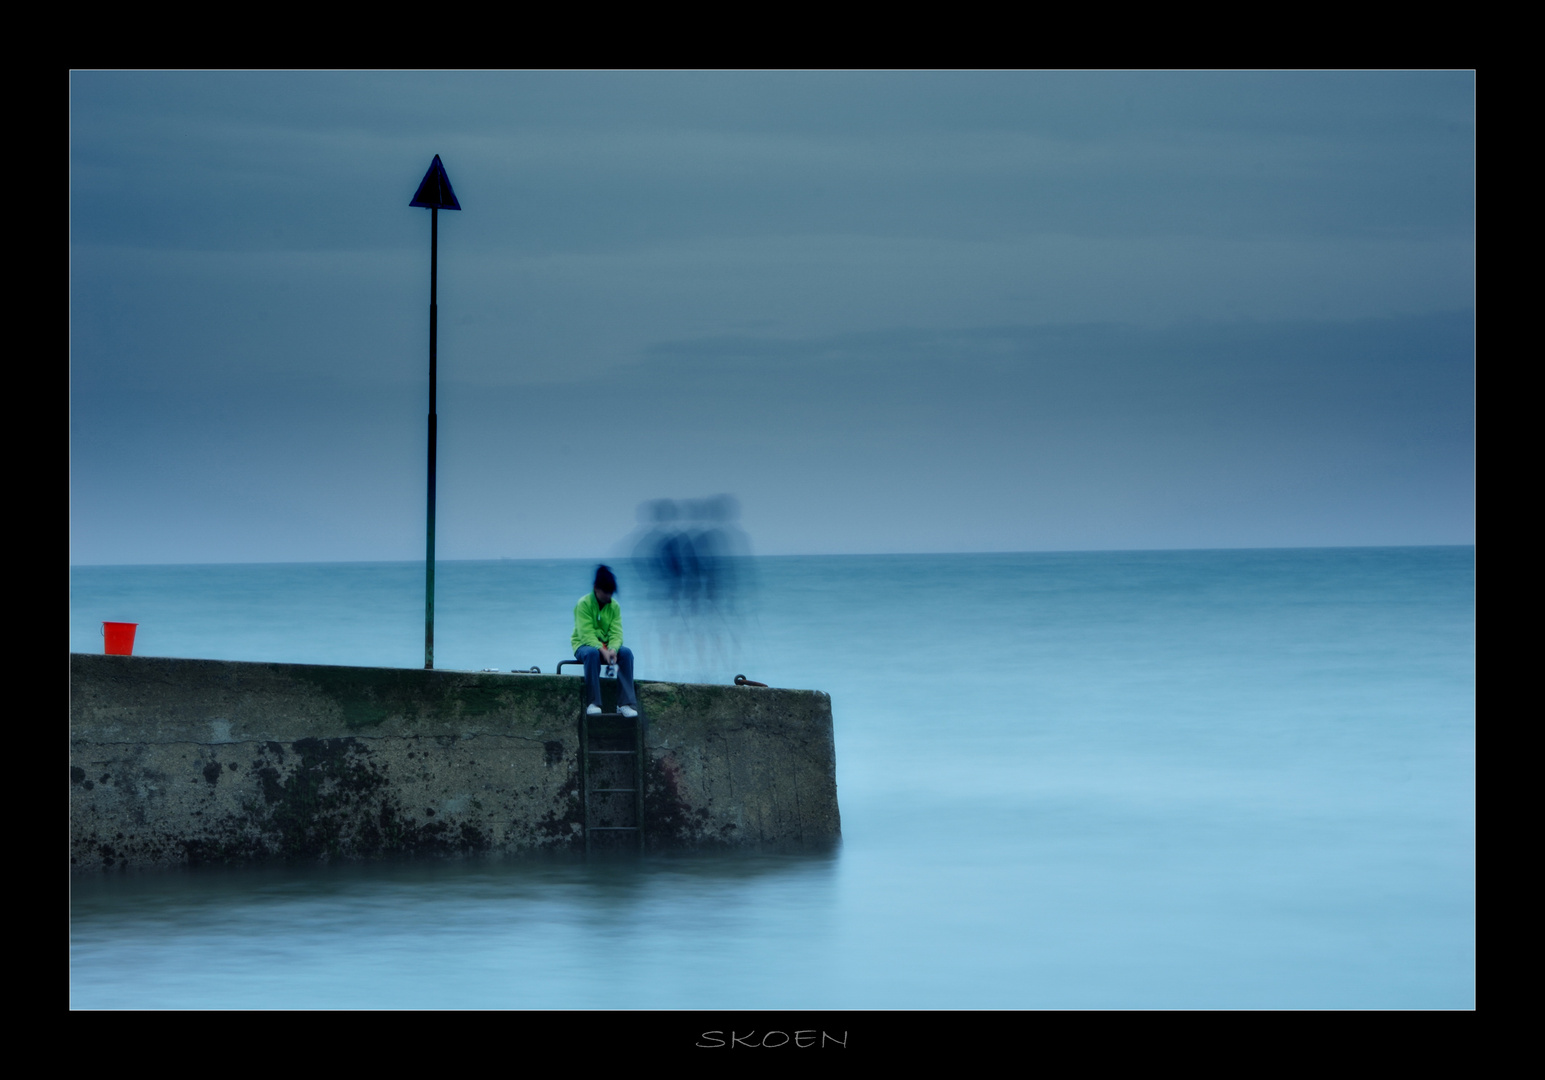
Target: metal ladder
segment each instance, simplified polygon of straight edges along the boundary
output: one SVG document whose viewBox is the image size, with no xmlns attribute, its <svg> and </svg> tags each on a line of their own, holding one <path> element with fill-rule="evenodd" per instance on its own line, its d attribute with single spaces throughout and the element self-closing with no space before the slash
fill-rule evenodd
<svg viewBox="0 0 1545 1080">
<path fill-rule="evenodd" d="M 580 716 L 580 760 L 585 852 L 589 854 L 593 849 L 620 850 L 632 848 L 642 853 L 644 846 L 643 813 L 643 715 L 630 719 L 615 712 L 589 716 L 582 709 Z"/>
</svg>

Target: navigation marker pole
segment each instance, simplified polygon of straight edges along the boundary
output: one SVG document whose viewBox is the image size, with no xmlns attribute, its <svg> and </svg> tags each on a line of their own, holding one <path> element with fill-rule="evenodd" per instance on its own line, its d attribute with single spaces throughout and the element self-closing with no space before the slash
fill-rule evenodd
<svg viewBox="0 0 1545 1080">
<path fill-rule="evenodd" d="M 457 210 L 461 208 L 437 153 L 409 206 L 431 209 L 431 248 L 428 439 L 425 634 L 425 669 L 433 669 L 434 581 L 435 569 L 435 515 L 437 427 L 436 401 L 437 365 L 436 350 L 437 328 L 437 238 L 439 209 Z"/>
</svg>

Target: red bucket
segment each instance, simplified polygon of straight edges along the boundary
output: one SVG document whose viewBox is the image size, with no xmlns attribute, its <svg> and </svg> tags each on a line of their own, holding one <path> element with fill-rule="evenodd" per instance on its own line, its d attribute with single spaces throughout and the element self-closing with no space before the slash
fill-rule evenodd
<svg viewBox="0 0 1545 1080">
<path fill-rule="evenodd" d="M 105 653 L 111 655 L 131 655 L 136 631 L 138 623 L 103 622 L 103 634 L 105 641 Z"/>
</svg>

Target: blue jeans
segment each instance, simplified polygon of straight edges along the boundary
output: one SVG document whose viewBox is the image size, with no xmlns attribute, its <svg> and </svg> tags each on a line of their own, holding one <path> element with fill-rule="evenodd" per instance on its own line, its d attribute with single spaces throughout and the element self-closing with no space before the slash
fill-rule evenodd
<svg viewBox="0 0 1545 1080">
<path fill-rule="evenodd" d="M 575 658 L 583 662 L 586 691 L 586 704 L 601 705 L 600 680 L 600 669 L 602 662 L 600 650 L 591 646 L 581 646 L 575 650 Z M 633 653 L 625 646 L 616 650 L 620 689 L 618 705 L 637 706 L 633 677 Z"/>
</svg>

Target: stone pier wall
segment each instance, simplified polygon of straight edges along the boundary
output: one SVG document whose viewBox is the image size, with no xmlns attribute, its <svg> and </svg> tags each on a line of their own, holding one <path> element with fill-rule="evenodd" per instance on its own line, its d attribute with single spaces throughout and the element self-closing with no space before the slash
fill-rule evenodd
<svg viewBox="0 0 1545 1080">
<path fill-rule="evenodd" d="M 582 839 L 578 729 L 581 688 L 578 676 L 518 675 L 70 654 L 70 840 L 73 871 L 283 860 L 359 859 L 581 849 Z M 649 849 L 823 846 L 839 837 L 831 705 L 827 694 L 811 691 L 643 682 L 637 685 L 646 726 L 645 841 Z"/>
</svg>

